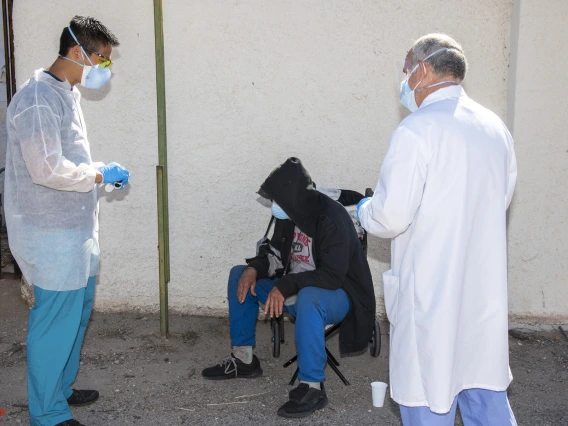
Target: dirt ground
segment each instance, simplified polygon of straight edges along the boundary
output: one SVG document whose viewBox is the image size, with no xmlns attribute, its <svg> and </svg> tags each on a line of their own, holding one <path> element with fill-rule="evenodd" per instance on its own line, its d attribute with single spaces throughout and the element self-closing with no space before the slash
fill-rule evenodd
<svg viewBox="0 0 568 426">
<path fill-rule="evenodd" d="M 357 357 L 340 359 L 341 369 L 352 385 L 346 387 L 328 368 L 326 386 L 330 403 L 328 407 L 303 420 L 285 420 L 276 415 L 277 408 L 287 400 L 288 382 L 293 372 L 292 368 L 283 369 L 282 364 L 294 354 L 293 324 L 286 323 L 286 339 L 279 359 L 272 358 L 270 350 L 270 327 L 268 322 L 259 322 L 257 329 L 257 353 L 265 374 L 256 380 L 205 381 L 201 376 L 201 370 L 227 355 L 230 351 L 227 319 L 208 318 L 170 315 L 170 336 L 167 340 L 159 336 L 159 316 L 130 313 L 114 314 L 94 313 L 85 339 L 80 372 L 74 387 L 86 389 L 98 389 L 101 394 L 99 401 L 91 406 L 73 409 L 74 418 L 87 425 L 327 425 L 401 425 L 398 405 L 388 398 L 383 408 L 372 408 L 370 386 L 371 381 L 388 381 L 388 346 L 387 325 L 382 323 L 383 337 L 382 353 L 375 359 L 367 353 Z M 510 334 L 510 363 L 514 378 L 508 394 L 519 425 L 550 426 L 568 425 L 568 338 L 558 330 L 544 332 L 513 330 Z M 8 410 L 0 419 L 0 425 L 29 425 L 26 394 L 26 327 L 28 308 L 19 298 L 19 282 L 0 279 L 0 408 Z M 337 336 L 327 343 L 332 352 L 337 354 Z M 456 425 L 462 424 L 458 417 Z"/>
</svg>

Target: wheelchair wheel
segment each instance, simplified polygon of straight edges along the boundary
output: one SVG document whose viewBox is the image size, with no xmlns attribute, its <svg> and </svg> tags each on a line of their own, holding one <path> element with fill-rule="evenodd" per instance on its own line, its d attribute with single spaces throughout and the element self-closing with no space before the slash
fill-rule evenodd
<svg viewBox="0 0 568 426">
<path fill-rule="evenodd" d="M 372 357 L 378 357 L 380 353 L 381 349 L 381 335 L 380 326 L 378 322 L 379 321 L 375 321 L 373 328 L 371 339 L 369 343 L 369 350 Z"/>
<path fill-rule="evenodd" d="M 280 330 L 279 321 L 273 319 L 271 322 L 272 336 L 272 354 L 274 358 L 278 358 L 280 355 Z"/>
</svg>

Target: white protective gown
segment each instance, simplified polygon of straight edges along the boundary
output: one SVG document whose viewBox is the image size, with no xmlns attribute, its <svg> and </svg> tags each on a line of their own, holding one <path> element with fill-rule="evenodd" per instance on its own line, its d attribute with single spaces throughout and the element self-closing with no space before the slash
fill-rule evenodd
<svg viewBox="0 0 568 426">
<path fill-rule="evenodd" d="M 97 169 L 105 164 L 92 162 L 86 129 L 80 105 L 80 92 L 68 82 L 60 82 L 40 69 L 19 90 L 11 101 L 7 114 L 8 143 L 7 148 L 5 187 L 5 208 L 10 248 L 27 281 L 43 289 L 61 291 L 78 289 L 86 286 L 88 278 L 97 274 L 99 262 L 98 229 L 98 192 L 95 180 Z"/>
<path fill-rule="evenodd" d="M 362 206 L 359 213 L 362 226 L 373 235 L 391 239 L 391 269 L 383 275 L 385 304 L 390 324 L 390 385 L 392 399 L 405 406 L 428 406 L 434 413 L 448 413 L 456 395 L 464 389 L 479 388 L 496 391 L 506 390 L 512 378 L 509 368 L 508 345 L 506 214 L 515 187 L 517 171 L 512 137 L 503 122 L 495 114 L 468 98 L 460 84 L 440 89 L 427 97 L 419 109 L 404 119 L 393 134 L 373 199 Z"/>
</svg>

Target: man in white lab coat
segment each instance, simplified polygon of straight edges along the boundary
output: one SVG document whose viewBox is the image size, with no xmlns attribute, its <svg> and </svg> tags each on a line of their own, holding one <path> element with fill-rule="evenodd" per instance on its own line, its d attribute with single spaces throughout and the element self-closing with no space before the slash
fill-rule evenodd
<svg viewBox="0 0 568 426">
<path fill-rule="evenodd" d="M 407 78 L 401 86 L 400 100 L 412 113 L 402 121 L 392 136 L 374 196 L 360 201 L 358 212 L 362 226 L 372 235 L 392 239 L 391 269 L 383 275 L 385 304 L 390 324 L 390 370 L 391 396 L 399 404 L 404 425 L 453 425 L 458 403 L 465 425 L 517 425 L 505 394 L 512 377 L 509 370 L 508 338 L 506 214 L 515 186 L 517 171 L 512 137 L 503 122 L 494 114 L 469 98 L 461 85 L 468 67 L 461 45 L 447 35 L 431 34 L 419 39 L 408 53 L 404 68 Z"/>
</svg>

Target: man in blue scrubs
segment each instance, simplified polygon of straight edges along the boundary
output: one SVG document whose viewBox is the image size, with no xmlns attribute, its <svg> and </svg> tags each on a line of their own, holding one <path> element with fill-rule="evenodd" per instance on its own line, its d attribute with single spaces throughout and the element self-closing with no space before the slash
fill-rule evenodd
<svg viewBox="0 0 568 426">
<path fill-rule="evenodd" d="M 34 286 L 35 304 L 29 315 L 27 344 L 29 412 L 31 426 L 80 425 L 72 416 L 70 407 L 90 404 L 98 399 L 99 393 L 93 390 L 76 390 L 71 388 L 77 374 L 83 337 L 90 317 L 99 265 L 98 224 L 98 183 L 127 185 L 130 173 L 117 163 L 104 164 L 92 161 L 86 127 L 80 105 L 80 93 L 75 85 L 80 84 L 90 89 L 100 89 L 110 80 L 111 49 L 119 44 L 115 36 L 96 19 L 76 16 L 61 34 L 59 56 L 49 69 L 40 69 L 19 89 L 8 108 L 7 119 L 8 138 L 5 182 L 6 214 L 10 248 L 27 281 Z"/>
</svg>

